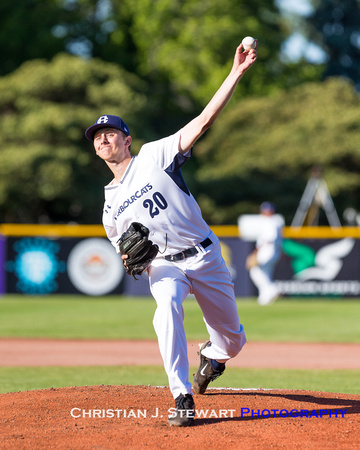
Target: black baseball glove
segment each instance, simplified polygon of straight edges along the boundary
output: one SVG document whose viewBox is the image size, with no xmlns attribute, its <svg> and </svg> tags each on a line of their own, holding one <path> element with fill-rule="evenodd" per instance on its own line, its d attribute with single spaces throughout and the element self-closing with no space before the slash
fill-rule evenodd
<svg viewBox="0 0 360 450">
<path fill-rule="evenodd" d="M 157 255 L 159 249 L 158 246 L 148 239 L 149 231 L 147 227 L 137 222 L 133 222 L 126 231 L 125 231 L 117 242 L 118 249 L 122 255 L 128 255 L 128 257 L 125 261 L 125 268 L 127 273 L 137 279 L 136 276 L 142 274 L 148 267 Z"/>
</svg>

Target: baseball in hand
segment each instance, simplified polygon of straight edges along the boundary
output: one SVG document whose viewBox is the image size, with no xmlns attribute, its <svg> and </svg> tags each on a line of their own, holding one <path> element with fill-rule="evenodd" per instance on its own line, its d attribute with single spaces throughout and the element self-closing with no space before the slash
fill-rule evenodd
<svg viewBox="0 0 360 450">
<path fill-rule="evenodd" d="M 242 41 L 243 47 L 245 51 L 247 51 L 251 49 L 255 49 L 256 47 L 256 41 L 253 37 L 249 36 L 246 36 Z"/>
</svg>

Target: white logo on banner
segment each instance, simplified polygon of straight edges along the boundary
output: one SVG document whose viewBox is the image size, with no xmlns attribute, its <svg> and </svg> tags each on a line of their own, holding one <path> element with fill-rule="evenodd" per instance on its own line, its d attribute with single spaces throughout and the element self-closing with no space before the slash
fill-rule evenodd
<svg viewBox="0 0 360 450">
<path fill-rule="evenodd" d="M 319 249 L 316 254 L 314 267 L 309 267 L 295 274 L 294 278 L 301 280 L 308 280 L 312 279 L 323 280 L 334 280 L 340 271 L 343 265 L 342 259 L 350 253 L 354 246 L 356 240 L 348 238 L 345 238 L 334 243 L 328 244 Z"/>
<path fill-rule="evenodd" d="M 83 240 L 75 246 L 70 253 L 67 264 L 68 275 L 72 283 L 80 292 L 90 295 L 104 295 L 114 290 L 119 284 L 123 278 L 124 272 L 122 261 L 109 241 L 99 238 L 91 238 Z"/>
</svg>

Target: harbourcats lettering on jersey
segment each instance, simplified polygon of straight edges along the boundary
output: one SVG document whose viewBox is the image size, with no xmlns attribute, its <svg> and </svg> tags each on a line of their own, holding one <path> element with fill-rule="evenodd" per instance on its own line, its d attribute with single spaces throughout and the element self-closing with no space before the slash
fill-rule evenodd
<svg viewBox="0 0 360 450">
<path fill-rule="evenodd" d="M 150 183 L 148 183 L 139 190 L 135 191 L 135 193 L 125 200 L 122 205 L 120 205 L 114 218 L 115 220 L 124 212 L 126 208 L 137 200 L 143 197 L 143 195 L 147 193 L 154 188 L 153 187 Z M 108 214 L 110 212 L 111 206 L 111 205 L 106 204 L 104 209 L 104 213 Z"/>
</svg>

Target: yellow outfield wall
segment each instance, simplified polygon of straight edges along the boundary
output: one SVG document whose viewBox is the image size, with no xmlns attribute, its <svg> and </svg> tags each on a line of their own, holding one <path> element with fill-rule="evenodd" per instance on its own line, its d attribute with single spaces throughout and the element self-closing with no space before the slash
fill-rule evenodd
<svg viewBox="0 0 360 450">
<path fill-rule="evenodd" d="M 56 224 L 50 225 L 46 224 L 0 224 L 0 235 L 17 237 L 26 236 L 69 237 L 106 237 L 103 225 L 87 225 L 65 224 Z M 356 238 L 360 238 L 360 227 L 345 227 L 335 228 L 323 226 L 317 227 L 303 227 L 299 228 L 287 227 L 284 228 L 284 237 L 295 239 L 297 238 L 302 239 L 306 238 L 333 239 L 349 237 Z M 212 231 L 219 237 L 241 237 L 239 233 L 239 229 L 237 225 L 223 225 L 219 226 L 211 226 Z"/>
</svg>

